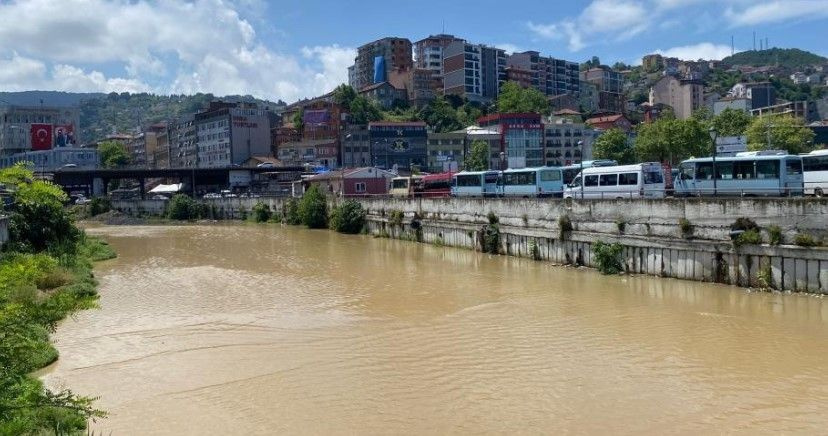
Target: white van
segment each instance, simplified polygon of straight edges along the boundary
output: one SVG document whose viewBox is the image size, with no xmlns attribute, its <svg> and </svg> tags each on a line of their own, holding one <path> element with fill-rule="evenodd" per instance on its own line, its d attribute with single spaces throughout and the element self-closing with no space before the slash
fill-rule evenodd
<svg viewBox="0 0 828 436">
<path fill-rule="evenodd" d="M 662 166 L 658 163 L 643 163 L 641 164 L 585 168 L 567 187 L 564 192 L 564 198 L 607 199 L 663 198 L 665 194 L 665 186 Z"/>
</svg>

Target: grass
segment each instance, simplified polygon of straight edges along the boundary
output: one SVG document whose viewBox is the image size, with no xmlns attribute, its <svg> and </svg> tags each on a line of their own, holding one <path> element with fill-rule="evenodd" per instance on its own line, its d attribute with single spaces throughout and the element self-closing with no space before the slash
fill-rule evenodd
<svg viewBox="0 0 828 436">
<path fill-rule="evenodd" d="M 813 236 L 809 234 L 801 233 L 797 233 L 793 242 L 797 245 L 803 247 L 816 247 L 821 245 L 821 243 L 818 239 Z"/>
</svg>

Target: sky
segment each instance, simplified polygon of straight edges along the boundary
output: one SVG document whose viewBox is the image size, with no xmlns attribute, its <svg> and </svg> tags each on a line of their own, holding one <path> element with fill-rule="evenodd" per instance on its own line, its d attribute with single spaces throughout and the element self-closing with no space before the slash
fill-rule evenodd
<svg viewBox="0 0 828 436">
<path fill-rule="evenodd" d="M 160 94 L 187 94 L 206 91 L 216 95 L 247 94 L 266 99 L 292 101 L 325 93 L 347 80 L 347 66 L 352 64 L 357 46 L 385 36 L 406 37 L 413 41 L 445 31 L 472 42 L 497 46 L 508 51 L 536 50 L 541 54 L 580 62 L 598 55 L 603 63 L 640 64 L 641 56 L 654 52 L 687 59 L 719 59 L 731 53 L 731 36 L 737 52 L 753 48 L 753 31 L 760 38 L 768 38 L 772 47 L 800 48 L 828 57 L 828 0 L 524 0 L 516 3 L 490 0 L 402 0 L 392 1 L 362 0 L 0 0 L 0 91 L 51 90 L 78 92 L 150 92 Z"/>
</svg>

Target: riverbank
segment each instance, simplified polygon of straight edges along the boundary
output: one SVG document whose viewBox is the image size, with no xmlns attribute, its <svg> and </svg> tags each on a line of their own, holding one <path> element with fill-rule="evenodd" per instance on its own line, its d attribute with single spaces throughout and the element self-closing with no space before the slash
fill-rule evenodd
<svg viewBox="0 0 828 436">
<path fill-rule="evenodd" d="M 828 240 L 828 201 L 820 199 L 716 199 L 626 200 L 573 202 L 531 199 L 356 199 L 366 212 L 366 228 L 374 235 L 532 258 L 563 265 L 599 267 L 594 248 L 600 244 L 619 244 L 617 259 L 622 272 L 734 285 L 749 288 L 827 294 L 828 290 L 828 249 L 818 246 L 821 240 Z M 278 213 L 286 213 L 288 200 L 280 198 L 257 199 L 212 199 L 203 201 L 214 219 L 244 219 L 260 201 Z M 112 207 L 127 214 L 139 216 L 156 216 L 164 213 L 166 203 L 162 201 L 114 201 Z M 486 248 L 486 236 L 495 227 L 489 217 L 496 219 L 497 236 L 494 247 Z M 329 203 L 329 211 L 338 203 L 333 198 Z"/>
</svg>

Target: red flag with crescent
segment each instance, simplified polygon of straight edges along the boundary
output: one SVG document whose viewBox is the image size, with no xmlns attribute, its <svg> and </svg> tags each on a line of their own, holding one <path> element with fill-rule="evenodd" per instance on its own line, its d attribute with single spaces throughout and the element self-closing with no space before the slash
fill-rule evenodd
<svg viewBox="0 0 828 436">
<path fill-rule="evenodd" d="M 49 150 L 52 146 L 52 126 L 48 124 L 31 124 L 31 138 L 32 150 Z"/>
</svg>

